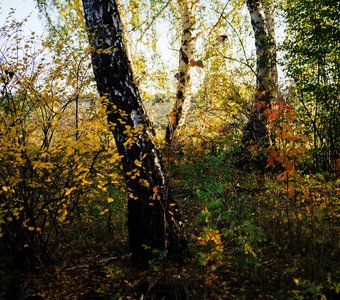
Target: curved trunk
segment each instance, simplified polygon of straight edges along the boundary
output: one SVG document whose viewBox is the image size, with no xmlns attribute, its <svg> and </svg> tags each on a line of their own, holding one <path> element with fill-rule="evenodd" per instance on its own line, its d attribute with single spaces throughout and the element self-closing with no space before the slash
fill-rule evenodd
<svg viewBox="0 0 340 300">
<path fill-rule="evenodd" d="M 178 2 L 181 18 L 181 47 L 179 51 L 179 64 L 177 77 L 178 81 L 175 101 L 174 106 L 169 116 L 168 125 L 166 131 L 166 141 L 168 145 L 170 145 L 174 132 L 178 126 L 182 126 L 185 122 L 185 119 L 190 107 L 190 74 L 191 64 L 194 64 L 193 55 L 195 48 L 195 38 L 193 35 L 193 31 L 195 23 L 194 10 L 197 0 L 178 0 Z"/>
<path fill-rule="evenodd" d="M 123 40 L 123 29 L 116 1 L 110 0 L 83 0 L 84 9 L 89 38 L 92 48 L 92 61 L 95 78 L 100 95 L 106 98 L 108 121 L 114 136 L 121 160 L 127 188 L 128 202 L 128 218 L 129 242 L 133 265 L 139 268 L 144 268 L 148 266 L 148 261 L 156 255 L 154 250 L 163 251 L 179 260 L 183 252 L 187 250 L 186 242 L 182 234 L 181 224 L 176 204 L 171 200 L 163 167 L 157 147 L 154 143 L 153 130 L 150 122 L 146 114 L 137 88 L 135 83 Z"/>
</svg>

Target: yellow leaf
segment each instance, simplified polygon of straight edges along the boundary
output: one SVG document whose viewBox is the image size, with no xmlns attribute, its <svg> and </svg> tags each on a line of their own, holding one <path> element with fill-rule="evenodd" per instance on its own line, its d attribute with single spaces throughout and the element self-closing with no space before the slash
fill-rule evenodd
<svg viewBox="0 0 340 300">
<path fill-rule="evenodd" d="M 142 186 L 143 184 L 143 186 L 148 188 L 150 185 L 150 184 L 147 180 L 141 179 L 140 182 Z"/>
<path fill-rule="evenodd" d="M 66 152 L 66 156 L 68 157 L 72 155 L 73 153 L 74 155 L 74 149 L 72 148 L 67 148 Z"/>
<path fill-rule="evenodd" d="M 67 195 L 71 194 L 72 191 L 77 189 L 75 188 L 77 187 L 73 187 L 71 188 L 66 188 L 65 191 L 65 196 L 69 196 Z"/>
<path fill-rule="evenodd" d="M 114 201 L 113 198 L 109 197 L 107 199 L 108 204 L 109 203 L 110 203 Z"/>
<path fill-rule="evenodd" d="M 106 209 L 100 212 L 100 214 L 101 216 L 105 214 L 110 210 Z"/>
<path fill-rule="evenodd" d="M 134 162 L 135 165 L 139 167 L 143 166 L 142 165 L 140 161 L 136 159 Z"/>
<path fill-rule="evenodd" d="M 28 228 L 29 231 L 34 231 L 36 229 L 34 227 L 30 226 Z"/>
<path fill-rule="evenodd" d="M 28 248 L 29 246 L 30 245 L 26 244 L 25 243 L 24 248 Z"/>
<path fill-rule="evenodd" d="M 67 216 L 68 212 L 66 208 L 63 210 L 58 210 L 59 216 L 58 214 L 57 220 L 61 223 L 63 223 L 65 220 Z"/>
<path fill-rule="evenodd" d="M 8 191 L 8 187 L 4 186 L 2 186 L 2 190 L 6 192 Z"/>
<path fill-rule="evenodd" d="M 7 221 L 10 222 L 13 220 L 12 217 L 7 217 Z"/>
</svg>

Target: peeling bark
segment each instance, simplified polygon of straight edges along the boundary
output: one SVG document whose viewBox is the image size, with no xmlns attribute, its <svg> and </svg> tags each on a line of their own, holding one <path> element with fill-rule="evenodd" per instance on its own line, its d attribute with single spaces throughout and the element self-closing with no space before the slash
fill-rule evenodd
<svg viewBox="0 0 340 300">
<path fill-rule="evenodd" d="M 112 0 L 83 0 L 86 23 L 88 30 L 89 40 L 92 46 L 92 61 L 95 78 L 100 95 L 107 98 L 107 112 L 109 125 L 113 133 L 121 160 L 127 188 L 128 200 L 128 218 L 129 242 L 133 265 L 140 268 L 148 267 L 148 261 L 155 257 L 154 250 L 164 251 L 171 257 L 179 261 L 187 250 L 186 240 L 183 235 L 183 231 L 176 203 L 171 199 L 163 166 L 158 150 L 153 141 L 153 129 L 144 109 L 138 89 L 134 81 L 130 63 L 128 59 L 123 39 L 123 29 L 116 1 Z"/>
<path fill-rule="evenodd" d="M 197 0 L 178 0 L 178 2 L 181 18 L 181 47 L 179 51 L 179 55 L 178 80 L 176 96 L 174 107 L 170 113 L 165 138 L 168 145 L 171 144 L 172 137 L 174 132 L 178 126 L 182 126 L 185 122 L 186 117 L 190 107 L 190 61 L 192 61 L 195 48 L 195 37 L 193 33 L 195 22 L 194 9 L 197 3 Z"/>
</svg>

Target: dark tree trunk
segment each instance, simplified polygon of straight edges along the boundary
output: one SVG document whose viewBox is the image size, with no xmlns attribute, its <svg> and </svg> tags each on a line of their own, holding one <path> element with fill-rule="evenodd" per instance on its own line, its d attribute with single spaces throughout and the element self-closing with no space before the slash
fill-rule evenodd
<svg viewBox="0 0 340 300">
<path fill-rule="evenodd" d="M 179 220 L 179 215 L 176 204 L 171 200 L 163 165 L 157 148 L 153 141 L 153 129 L 144 109 L 139 92 L 134 81 L 130 63 L 127 56 L 122 34 L 122 26 L 116 1 L 110 0 L 83 0 L 86 23 L 90 42 L 92 46 L 92 61 L 95 78 L 100 95 L 107 98 L 107 106 L 108 122 L 113 133 L 121 160 L 126 181 L 128 200 L 128 218 L 129 242 L 133 265 L 139 268 L 144 268 L 148 266 L 148 261 L 154 257 L 155 250 L 166 251 L 168 256 L 175 257 L 177 261 L 181 259 L 183 253 L 187 251 L 186 241 L 182 233 L 182 224 Z"/>
</svg>

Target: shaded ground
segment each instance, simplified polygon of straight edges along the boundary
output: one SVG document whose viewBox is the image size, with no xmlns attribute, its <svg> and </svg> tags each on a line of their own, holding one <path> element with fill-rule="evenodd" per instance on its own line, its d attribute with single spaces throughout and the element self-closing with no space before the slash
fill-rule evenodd
<svg viewBox="0 0 340 300">
<path fill-rule="evenodd" d="M 263 174 L 231 166 L 223 155 L 219 154 L 203 158 L 184 157 L 180 160 L 176 160 L 173 167 L 173 192 L 182 212 L 192 256 L 191 260 L 181 267 L 174 266 L 170 262 L 154 261 L 149 271 L 142 272 L 132 269 L 128 253 L 126 229 L 122 225 L 115 226 L 114 215 L 111 221 L 114 225 L 92 224 L 96 229 L 90 230 L 83 229 L 83 234 L 79 233 L 83 225 L 66 233 L 65 240 L 58 250 L 56 264 L 52 266 L 43 266 L 32 272 L 19 271 L 14 269 L 6 254 L 1 254 L 0 283 L 0 299 L 29 299 L 28 296 L 40 296 L 45 299 L 232 299 L 336 299 L 340 290 L 339 279 L 339 254 L 337 246 L 337 237 L 327 236 L 338 232 L 338 206 L 328 203 L 331 214 L 316 216 L 317 220 L 301 216 L 293 218 L 294 213 L 303 213 L 302 209 L 285 205 L 277 186 L 271 186 L 272 181 Z M 325 191 L 331 202 L 339 193 L 338 183 L 334 183 L 331 191 Z"/>
</svg>

